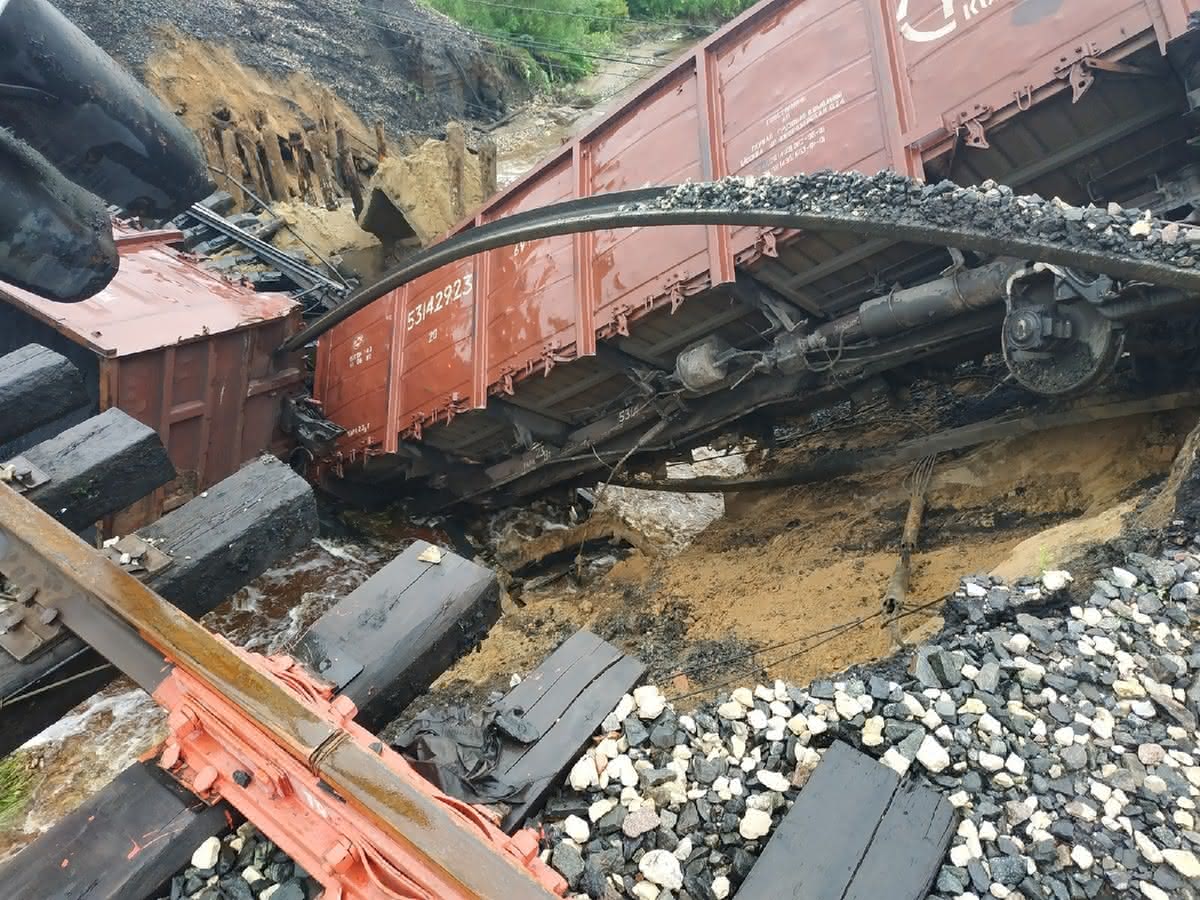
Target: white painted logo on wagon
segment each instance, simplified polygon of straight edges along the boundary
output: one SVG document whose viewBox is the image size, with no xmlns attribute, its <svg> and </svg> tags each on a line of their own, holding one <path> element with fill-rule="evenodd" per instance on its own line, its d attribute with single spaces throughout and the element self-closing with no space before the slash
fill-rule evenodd
<svg viewBox="0 0 1200 900">
<path fill-rule="evenodd" d="M 947 37 L 956 31 L 959 21 L 967 22 L 994 4 L 997 0 L 966 0 L 956 9 L 955 0 L 940 0 L 942 18 L 940 25 L 936 15 L 931 22 L 920 28 L 913 24 L 913 20 L 919 17 L 919 13 L 910 15 L 910 0 L 899 0 L 896 17 L 901 35 L 911 42 L 926 43 L 940 40 Z M 915 5 L 924 6 L 931 0 L 917 0 Z"/>
</svg>

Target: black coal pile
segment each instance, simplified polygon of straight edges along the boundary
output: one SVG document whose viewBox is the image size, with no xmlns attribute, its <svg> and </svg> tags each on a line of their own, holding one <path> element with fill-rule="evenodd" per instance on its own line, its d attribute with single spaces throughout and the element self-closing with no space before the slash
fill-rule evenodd
<svg viewBox="0 0 1200 900">
<path fill-rule="evenodd" d="M 1087 585 L 1058 570 L 1012 585 L 986 578 L 966 578 L 947 610 L 948 626 L 936 640 L 904 656 L 802 688 L 780 682 L 742 687 L 686 715 L 675 711 L 656 687 L 641 687 L 610 715 L 592 748 L 572 768 L 567 786 L 547 807 L 545 858 L 567 878 L 578 896 L 651 900 L 718 900 L 733 895 L 833 739 L 845 740 L 902 774 L 921 779 L 943 792 L 962 817 L 931 897 L 1078 900 L 1125 895 L 1158 900 L 1200 898 L 1200 744 L 1197 731 L 1200 712 L 1200 542 L 1155 557 L 1134 554 Z"/>
<path fill-rule="evenodd" d="M 963 188 L 949 181 L 928 185 L 891 172 L 882 172 L 874 176 L 826 171 L 808 175 L 788 177 L 732 177 L 711 183 L 684 184 L 642 207 L 650 209 L 702 208 L 737 210 L 775 210 L 827 215 L 867 222 L 919 228 L 933 226 L 977 233 L 981 238 L 1030 241 L 1136 261 L 1159 262 L 1182 269 L 1195 269 L 1200 251 L 1200 228 L 1153 219 L 1148 212 L 1126 209 L 1117 205 L 1075 207 L 1056 198 L 1048 200 L 1036 195 L 1016 195 L 1011 188 L 988 181 L 977 187 Z"/>
</svg>

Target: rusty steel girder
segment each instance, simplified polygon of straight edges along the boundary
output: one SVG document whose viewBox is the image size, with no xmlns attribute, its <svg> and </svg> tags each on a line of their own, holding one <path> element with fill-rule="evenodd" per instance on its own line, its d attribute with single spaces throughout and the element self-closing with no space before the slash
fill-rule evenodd
<svg viewBox="0 0 1200 900">
<path fill-rule="evenodd" d="M 286 658 L 267 658 L 241 650 L 209 632 L 7 486 L 0 483 L 0 572 L 23 600 L 68 627 L 154 696 L 169 712 L 170 735 L 159 751 L 159 763 L 205 800 L 226 799 L 319 880 L 332 900 L 431 898 L 553 897 L 565 892 L 566 882 L 538 859 L 536 835 L 528 831 L 509 838 L 488 814 L 441 794 L 413 771 L 406 761 L 353 721 L 355 707 Z"/>
</svg>

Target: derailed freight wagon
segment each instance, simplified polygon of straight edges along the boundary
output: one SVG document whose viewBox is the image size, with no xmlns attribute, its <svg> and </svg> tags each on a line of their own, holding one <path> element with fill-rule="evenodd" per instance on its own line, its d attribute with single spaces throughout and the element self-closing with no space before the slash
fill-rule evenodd
<svg viewBox="0 0 1200 900">
<path fill-rule="evenodd" d="M 82 374 L 90 402 L 61 420 L 0 448 L 0 460 L 7 460 L 31 446 L 105 410 L 117 408 L 155 430 L 167 451 L 178 478 L 104 522 L 107 535 L 124 535 L 157 519 L 238 471 L 244 464 L 267 452 L 285 455 L 292 445 L 282 429 L 285 399 L 303 394 L 304 375 L 298 355 L 274 354 L 274 349 L 300 325 L 300 305 L 285 294 L 259 293 L 207 271 L 170 246 L 182 239 L 179 231 L 138 231 L 118 223 L 113 227 L 121 267 L 109 286 L 91 298 L 77 303 L 57 303 L 0 281 L 0 356 L 35 342 L 69 358 Z"/>
<path fill-rule="evenodd" d="M 479 254 L 424 276 L 385 296 L 321 337 L 315 391 L 326 415 L 346 430 L 331 467 L 343 480 L 410 492 L 419 478 L 452 499 L 524 494 L 598 470 L 629 451 L 679 451 L 763 407 L 795 408 L 829 403 L 869 376 L 903 377 L 906 371 L 996 349 L 1008 328 L 1015 376 L 1032 389 L 1056 394 L 1081 389 L 1103 378 L 1124 347 L 1124 327 L 1081 306 L 1062 321 L 1005 315 L 1004 304 L 969 310 L 933 333 L 898 303 L 914 287 L 923 298 L 960 292 L 958 276 L 993 260 L 894 240 L 766 228 L 713 225 L 603 231 L 536 240 Z M 930 182 L 947 179 L 969 186 L 987 182 L 1080 206 L 1118 201 L 1178 220 L 1193 216 L 1200 196 L 1200 169 L 1195 166 L 1198 0 L 767 0 L 736 19 L 484 207 L 456 234 L 549 204 L 652 185 L 832 169 L 872 173 L 886 168 Z M 727 360 L 781 346 L 787 341 L 793 365 L 731 373 Z M 1053 277 L 1051 307 L 1089 294 L 1089 280 L 1064 271 Z M 1071 357 L 1073 342 L 1090 346 L 1091 363 L 1045 378 L 1040 360 Z M 864 306 L 877 327 L 851 331 L 830 325 Z M 1191 349 L 1176 333 L 1172 350 Z M 831 344 L 830 330 L 851 337 Z"/>
</svg>

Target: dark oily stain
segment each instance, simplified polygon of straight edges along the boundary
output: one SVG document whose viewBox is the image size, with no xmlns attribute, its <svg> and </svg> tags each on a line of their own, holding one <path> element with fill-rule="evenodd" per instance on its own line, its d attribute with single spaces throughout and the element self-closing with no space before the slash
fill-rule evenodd
<svg viewBox="0 0 1200 900">
<path fill-rule="evenodd" d="M 1046 18 L 1052 16 L 1060 10 L 1065 0 L 1019 0 L 1012 13 L 1012 24 L 1016 27 L 1022 27 L 1036 24 Z"/>
</svg>

